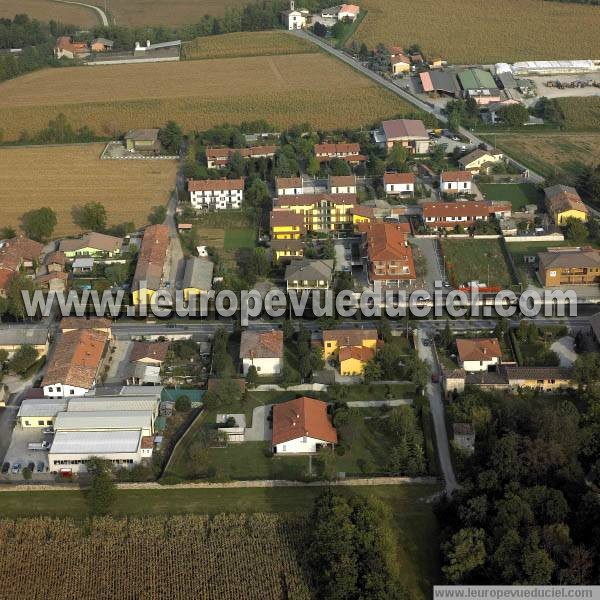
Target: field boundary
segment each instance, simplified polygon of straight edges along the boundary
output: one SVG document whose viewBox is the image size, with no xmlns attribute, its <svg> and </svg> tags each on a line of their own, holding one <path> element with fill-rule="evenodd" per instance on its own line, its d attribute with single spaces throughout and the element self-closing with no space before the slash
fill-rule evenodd
<svg viewBox="0 0 600 600">
<path fill-rule="evenodd" d="M 102 26 L 106 27 L 110 26 L 109 25 L 108 19 L 106 14 L 103 10 L 96 6 L 79 2 L 68 0 L 52 0 L 55 2 L 66 4 L 75 5 L 85 7 L 95 12 L 99 16 Z"/>
</svg>

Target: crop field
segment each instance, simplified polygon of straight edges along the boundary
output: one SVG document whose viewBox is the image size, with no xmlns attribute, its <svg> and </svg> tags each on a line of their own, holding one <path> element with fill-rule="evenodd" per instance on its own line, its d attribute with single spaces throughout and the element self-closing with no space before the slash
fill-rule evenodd
<svg viewBox="0 0 600 600">
<path fill-rule="evenodd" d="M 499 240 L 493 239 L 445 239 L 441 243 L 450 282 L 456 286 L 461 286 L 471 281 L 478 281 L 489 286 L 495 286 L 509 289 L 513 284 L 508 265 Z"/>
<path fill-rule="evenodd" d="M 110 0 L 109 11 L 117 25 L 141 26 L 146 25 L 162 25 L 167 26 L 193 23 L 201 21 L 204 15 L 222 16 L 229 6 L 243 6 L 247 0 Z M 97 0 L 91 3 L 103 7 L 103 0 Z"/>
<path fill-rule="evenodd" d="M 55 235 L 66 235 L 80 232 L 72 219 L 72 208 L 93 201 L 99 201 L 106 207 L 109 225 L 132 220 L 137 226 L 146 225 L 148 214 L 153 206 L 166 203 L 170 192 L 175 185 L 176 161 L 162 160 L 153 161 L 99 160 L 104 144 L 86 144 L 63 146 L 0 148 L 0 209 L 3 224 L 18 227 L 21 215 L 26 211 L 45 206 L 53 207 L 57 214 L 58 223 L 55 231 Z"/>
<path fill-rule="evenodd" d="M 56 20 L 66 24 L 78 25 L 84 27 L 92 27 L 99 24 L 99 16 L 91 9 L 80 6 L 57 3 L 50 0 L 2 0 L 0 3 L 0 18 L 12 18 L 17 14 L 26 14 L 30 17 L 42 21 Z"/>
<path fill-rule="evenodd" d="M 188 60 L 199 59 L 233 58 L 240 57 L 263 56 L 314 53 L 318 52 L 317 47 L 309 42 L 300 38 L 294 37 L 281 31 L 265 31 L 263 32 L 243 32 L 201 37 L 183 44 L 183 57 Z"/>
<path fill-rule="evenodd" d="M 589 164 L 600 164 L 600 133 L 581 133 L 541 132 L 539 133 L 500 133 L 493 135 L 481 135 L 489 141 L 494 141 L 498 147 L 514 158 L 540 174 L 547 176 L 558 170 L 568 172 L 572 169 L 574 163 L 581 162 Z"/>
<path fill-rule="evenodd" d="M 564 128 L 570 131 L 600 131 L 600 97 L 596 97 L 564 98 L 559 98 L 558 102 L 565 117 Z"/>
<path fill-rule="evenodd" d="M 99 134 L 110 135 L 136 127 L 160 127 L 169 119 L 175 120 L 187 130 L 201 130 L 225 122 L 235 124 L 262 118 L 280 127 L 309 121 L 316 128 L 327 129 L 357 127 L 400 114 L 415 114 L 415 110 L 395 96 L 331 57 L 320 54 L 270 56 L 134 65 L 123 65 L 42 70 L 0 84 L 0 126 L 6 140 L 15 140 L 24 128 L 33 133 L 47 126 L 48 121 L 62 112 L 75 127 L 88 126 Z"/>
<path fill-rule="evenodd" d="M 600 39 L 597 34 L 600 27 L 600 11 L 598 7 L 538 0 L 504 0 L 500 2 L 488 2 L 484 0 L 423 0 L 417 3 L 406 0 L 364 0 L 360 5 L 369 11 L 353 38 L 374 48 L 380 41 L 389 46 L 419 44 L 427 56 L 437 55 L 455 64 L 510 62 L 521 60 L 550 59 L 594 58 L 600 54 Z"/>
<path fill-rule="evenodd" d="M 126 520 L 107 517 L 78 523 L 70 519 L 63 520 L 43 518 L 0 522 L 2 597 L 8 600 L 20 598 L 54 600 L 77 598 L 82 600 L 138 598 L 182 600 L 192 598 L 214 599 L 229 598 L 276 600 L 287 597 L 302 599 L 311 597 L 307 576 L 303 570 L 301 552 L 306 533 L 306 521 L 301 518 L 259 514 L 241 515 L 151 517 Z"/>
</svg>

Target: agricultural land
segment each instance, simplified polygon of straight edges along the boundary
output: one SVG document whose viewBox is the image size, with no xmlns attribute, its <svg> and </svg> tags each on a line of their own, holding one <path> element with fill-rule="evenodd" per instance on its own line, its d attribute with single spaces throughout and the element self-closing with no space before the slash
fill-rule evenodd
<svg viewBox="0 0 600 600">
<path fill-rule="evenodd" d="M 597 32 L 600 27 L 600 12 L 597 7 L 539 0 L 505 0 L 500 3 L 492 3 L 481 0 L 463 0 L 459 3 L 452 0 L 424 0 L 418 3 L 393 0 L 364 0 L 360 5 L 369 11 L 353 38 L 374 48 L 380 41 L 388 46 L 418 44 L 429 57 L 437 56 L 456 64 L 511 62 L 522 60 L 549 59 L 594 58 L 600 54 L 600 43 Z"/>
<path fill-rule="evenodd" d="M 45 206 L 51 207 L 56 211 L 58 222 L 55 232 L 57 236 L 76 233 L 80 230 L 72 221 L 72 208 L 94 201 L 100 202 L 106 207 L 109 225 L 132 220 L 138 227 L 147 223 L 148 214 L 153 206 L 165 203 L 175 183 L 176 162 L 168 160 L 144 161 L 132 161 L 100 160 L 103 144 L 79 145 L 38 147 L 21 147 L 0 149 L 0 207 L 4 225 L 18 227 L 20 217 L 26 211 Z"/>
<path fill-rule="evenodd" d="M 166 2 L 162 0 L 110 0 L 110 15 L 117 25 L 140 26 L 146 25 L 155 26 L 171 26 L 192 23 L 200 21 L 204 15 L 223 16 L 228 7 L 245 5 L 247 0 L 170 0 Z M 103 7 L 103 0 L 97 0 L 91 3 Z"/>
<path fill-rule="evenodd" d="M 313 53 L 317 53 L 317 47 L 308 41 L 285 33 L 281 31 L 264 31 L 262 32 L 240 32 L 215 36 L 204 36 L 183 44 L 183 58 L 188 59 L 204 59 L 227 58 Z"/>
<path fill-rule="evenodd" d="M 173 523 L 172 531 L 177 531 L 175 524 L 190 520 L 190 530 L 206 531 L 206 523 L 217 524 L 226 528 L 233 541 L 232 550 L 222 548 L 219 561 L 209 561 L 210 555 L 198 549 L 194 563 L 200 575 L 209 576 L 207 569 L 217 569 L 218 565 L 204 566 L 204 562 L 215 563 L 229 560 L 229 552 L 235 552 L 234 532 L 224 526 L 244 523 L 248 544 L 260 544 L 252 537 L 252 524 L 265 521 L 269 537 L 272 533 L 271 523 L 279 523 L 280 538 L 273 536 L 275 548 L 264 547 L 256 550 L 269 556 L 287 549 L 291 557 L 297 546 L 284 535 L 288 527 L 296 527 L 302 532 L 302 521 L 312 509 L 313 501 L 324 489 L 318 487 L 205 489 L 192 489 L 165 487 L 158 490 L 119 490 L 112 512 L 116 517 L 139 517 L 128 522 L 138 524 L 144 521 L 154 525 L 146 529 L 153 538 L 137 551 L 162 552 L 161 538 L 168 522 Z M 395 542 L 395 559 L 401 581 L 411 597 L 420 600 L 430 596 L 433 583 L 439 579 L 438 528 L 429 498 L 440 490 L 437 485 L 402 485 L 398 486 L 357 486 L 336 488 L 338 493 L 365 495 L 383 506 L 384 529 L 390 532 Z M 75 548 L 83 548 L 79 525 L 87 517 L 87 507 L 83 495 L 77 491 L 29 492 L 4 493 L 0 515 L 11 518 L 39 516 L 15 522 L 7 521 L 0 528 L 0 538 L 4 542 L 15 527 L 29 528 L 33 523 L 49 525 L 38 529 L 46 532 L 55 523 L 63 526 L 63 533 L 72 540 Z M 115 523 L 114 519 L 99 519 L 95 534 L 104 538 L 103 530 L 110 531 Z M 168 542 L 173 556 L 180 557 L 190 543 L 187 535 L 181 547 L 175 547 L 172 539 Z M 13 540 L 12 553 L 16 555 L 14 543 L 30 544 L 24 534 L 19 540 Z M 136 561 L 123 560 L 121 568 L 131 568 L 132 563 L 143 564 L 144 560 Z M 182 565 L 188 562 L 182 558 L 172 563 L 170 558 L 165 564 Z M 279 565 L 274 572 L 281 573 L 284 568 L 291 568 L 286 564 Z M 237 562 L 245 565 L 254 562 L 248 558 Z M 68 517 L 77 521 L 57 520 L 56 517 Z M 201 515 L 221 515 L 210 520 Z M 37 545 L 40 533 L 31 538 Z M 248 513 L 270 513 L 269 515 L 259 514 L 254 518 Z M 118 575 L 119 580 L 128 580 L 126 575 Z M 5 547 L 0 552 L 3 556 L 8 551 Z M 152 597 L 177 598 L 168 595 Z M 226 510 L 230 517 L 219 514 Z M 85 545 L 86 552 L 93 551 Z M 174 581 L 178 578 L 163 577 Z M 39 597 L 56 598 L 51 595 Z M 191 512 L 200 516 L 189 516 Z"/>
<path fill-rule="evenodd" d="M 460 286 L 471 281 L 478 281 L 487 285 L 504 289 L 510 289 L 514 283 L 500 241 L 496 239 L 447 239 L 442 242 L 442 248 L 449 280 L 453 285 Z"/>
<path fill-rule="evenodd" d="M 81 6 L 60 3 L 49 0 L 3 0 L 0 3 L 0 18 L 12 18 L 17 14 L 27 14 L 30 18 L 45 21 L 55 20 L 67 24 L 78 25 L 84 27 L 92 27 L 99 24 L 99 18 L 97 14 L 94 10 Z"/>
<path fill-rule="evenodd" d="M 175 120 L 186 130 L 201 130 L 227 121 L 234 124 L 262 118 L 280 127 L 309 121 L 316 128 L 330 129 L 363 126 L 393 115 L 416 113 L 414 109 L 389 92 L 332 58 L 319 53 L 281 56 L 267 56 L 151 64 L 42 70 L 0 84 L 0 129 L 4 130 L 4 140 L 15 140 L 25 128 L 32 134 L 45 127 L 50 119 L 62 112 L 75 127 L 89 126 L 98 134 L 113 135 L 135 127 L 161 126 L 169 119 Z M 107 97 L 106 90 L 112 90 L 112 95 Z"/>
</svg>

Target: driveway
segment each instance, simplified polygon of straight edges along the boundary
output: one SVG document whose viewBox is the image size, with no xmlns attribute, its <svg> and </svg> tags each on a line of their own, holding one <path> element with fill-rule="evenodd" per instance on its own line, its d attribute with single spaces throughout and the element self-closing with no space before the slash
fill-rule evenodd
<svg viewBox="0 0 600 600">
<path fill-rule="evenodd" d="M 252 426 L 245 429 L 245 441 L 270 441 L 272 436 L 271 425 L 267 418 L 273 405 L 269 404 L 268 405 L 258 406 L 253 409 L 252 422 Z"/>
<path fill-rule="evenodd" d="M 432 414 L 437 445 L 439 461 L 446 485 L 446 492 L 450 495 L 458 486 L 453 469 L 446 427 L 444 408 L 442 397 L 441 387 L 439 383 L 433 383 L 430 381 L 427 386 L 427 393 L 429 398 L 431 414 Z M 417 351 L 420 358 L 428 362 L 431 368 L 432 373 L 439 375 L 439 369 L 433 354 L 432 346 L 427 346 L 423 345 L 423 339 L 429 337 L 425 329 L 419 328 L 416 331 L 416 339 Z"/>
<path fill-rule="evenodd" d="M 115 340 L 114 345 L 115 350 L 111 355 L 111 359 L 105 382 L 106 385 L 113 384 L 122 384 L 125 380 L 127 376 L 127 369 L 129 365 L 129 358 L 133 344 L 131 341 L 123 340 Z"/>
<path fill-rule="evenodd" d="M 571 367 L 577 358 L 577 354 L 575 350 L 575 341 L 573 337 L 569 336 L 566 336 L 561 338 L 552 344 L 551 348 L 559 357 L 561 367 Z"/>
<path fill-rule="evenodd" d="M 433 292 L 435 288 L 435 281 L 443 281 L 442 273 L 440 267 L 439 257 L 436 251 L 437 240 L 425 238 L 413 238 L 411 241 L 418 250 L 420 255 L 424 257 L 427 271 L 424 278 L 420 275 L 419 279 L 424 279 L 424 283 L 428 291 Z"/>
</svg>

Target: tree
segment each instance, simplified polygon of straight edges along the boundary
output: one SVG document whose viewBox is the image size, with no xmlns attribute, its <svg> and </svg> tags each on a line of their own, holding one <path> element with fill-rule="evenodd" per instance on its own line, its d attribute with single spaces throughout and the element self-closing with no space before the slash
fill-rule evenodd
<svg viewBox="0 0 600 600">
<path fill-rule="evenodd" d="M 484 530 L 479 528 L 463 528 L 451 537 L 451 541 L 446 543 L 443 548 L 447 564 L 441 569 L 450 583 L 457 583 L 465 581 L 466 577 L 474 571 L 484 565 L 486 558 L 485 540 L 486 536 Z"/>
<path fill-rule="evenodd" d="M 312 156 L 308 159 L 307 169 L 306 167 L 307 173 L 313 177 L 315 177 L 319 174 L 321 166 L 319 162 L 316 157 Z"/>
<path fill-rule="evenodd" d="M 14 228 L 9 226 L 5 226 L 0 228 L 0 239 L 10 239 L 16 237 L 16 232 Z"/>
<path fill-rule="evenodd" d="M 108 514 L 116 498 L 117 491 L 110 472 L 110 466 L 107 462 L 100 459 L 92 458 L 88 461 L 87 468 L 92 477 L 91 484 L 86 497 L 91 514 L 104 515 Z"/>
<path fill-rule="evenodd" d="M 191 410 L 191 402 L 190 398 L 186 395 L 181 395 L 176 399 L 175 404 L 175 410 L 178 412 L 187 412 Z"/>
<path fill-rule="evenodd" d="M 329 168 L 331 175 L 336 176 L 344 176 L 351 175 L 352 171 L 348 163 L 344 160 L 336 157 L 332 159 L 329 163 Z"/>
<path fill-rule="evenodd" d="M 257 368 L 253 365 L 252 364 L 249 368 L 246 376 L 247 382 L 248 387 L 255 387 L 258 383 L 259 378 Z"/>
<path fill-rule="evenodd" d="M 167 216 L 167 209 L 165 205 L 155 205 L 151 210 L 148 217 L 149 222 L 153 225 L 162 224 L 165 220 Z"/>
<path fill-rule="evenodd" d="M 382 370 L 381 366 L 379 362 L 375 357 L 366 363 L 363 372 L 363 378 L 366 383 L 370 383 L 374 381 L 379 381 L 382 377 Z"/>
<path fill-rule="evenodd" d="M 56 213 L 50 207 L 43 207 L 38 209 L 32 210 L 22 215 L 21 220 L 21 226 L 26 236 L 40 242 L 46 242 L 51 236 L 57 223 Z"/>
<path fill-rule="evenodd" d="M 105 231 L 107 223 L 107 214 L 104 205 L 98 202 L 90 202 L 81 207 L 74 207 L 72 212 L 74 221 L 81 229 L 97 232 L 101 232 Z"/>
<path fill-rule="evenodd" d="M 205 407 L 210 410 L 218 409 L 238 403 L 241 399 L 241 391 L 237 382 L 229 377 L 225 379 L 219 379 L 216 384 L 205 395 L 203 401 Z"/>
<path fill-rule="evenodd" d="M 529 111 L 524 105 L 518 103 L 505 106 L 499 110 L 499 117 L 508 125 L 512 127 L 518 127 L 523 125 L 528 122 L 529 116 Z"/>
<path fill-rule="evenodd" d="M 8 355 L 9 357 L 8 351 L 4 349 L 0 349 L 0 365 L 3 365 L 8 359 Z"/>
<path fill-rule="evenodd" d="M 32 471 L 29 467 L 25 467 L 24 469 L 23 467 L 22 473 L 23 479 L 27 481 L 32 479 Z"/>
<path fill-rule="evenodd" d="M 440 341 L 442 346 L 447 349 L 450 349 L 454 341 L 454 336 L 451 330 L 449 321 L 447 318 L 444 329 L 442 332 Z"/>
<path fill-rule="evenodd" d="M 171 154 L 178 154 L 183 140 L 183 134 L 180 126 L 173 121 L 168 121 L 164 128 L 160 129 L 158 134 L 158 138 L 164 149 Z"/>
<path fill-rule="evenodd" d="M 572 217 L 567 219 L 564 229 L 565 237 L 575 245 L 584 245 L 588 240 L 588 229 L 585 223 L 578 219 Z"/>
<path fill-rule="evenodd" d="M 9 363 L 9 368 L 13 373 L 20 374 L 25 372 L 34 364 L 38 357 L 38 352 L 30 345 L 23 345 L 15 352 Z"/>
</svg>

